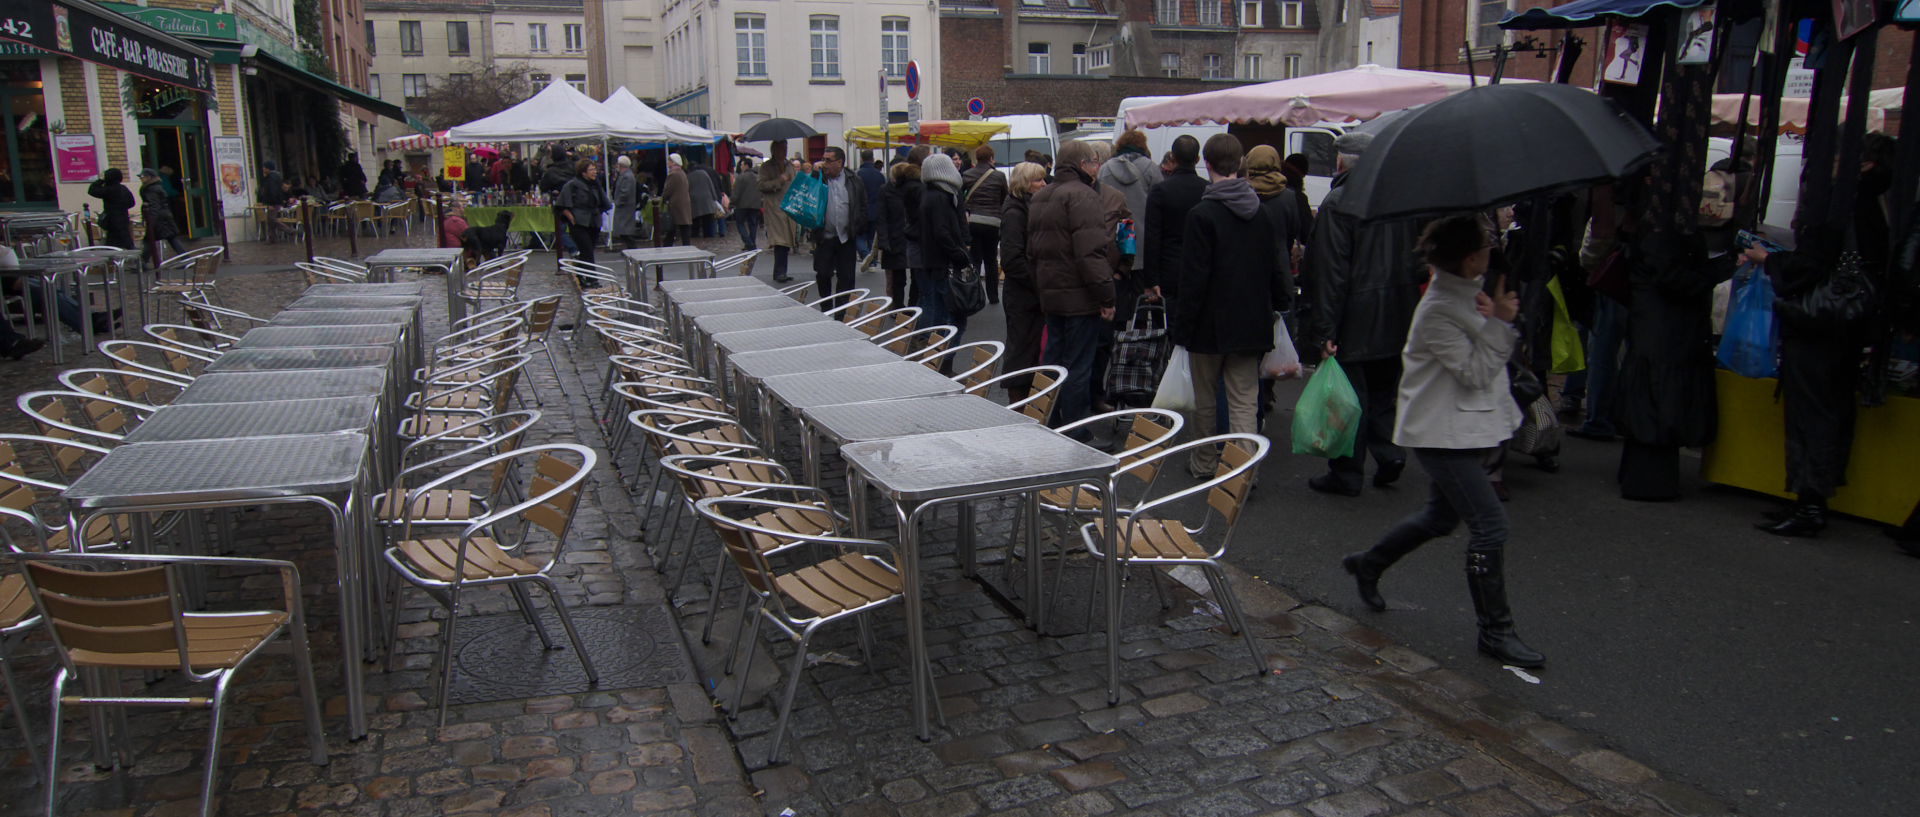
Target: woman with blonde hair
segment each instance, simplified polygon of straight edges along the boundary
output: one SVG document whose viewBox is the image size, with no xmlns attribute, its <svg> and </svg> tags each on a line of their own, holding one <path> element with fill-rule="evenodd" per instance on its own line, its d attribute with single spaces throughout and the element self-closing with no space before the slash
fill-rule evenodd
<svg viewBox="0 0 1920 817">
<path fill-rule="evenodd" d="M 1014 167 L 1008 177 L 1007 196 L 1000 207 L 999 252 L 1003 284 L 1003 306 L 1006 323 L 1006 355 L 1002 371 L 1013 371 L 1037 366 L 1040 358 L 1040 340 L 1045 321 L 1027 253 L 1027 217 L 1032 195 L 1047 185 L 1047 169 L 1034 162 L 1022 162 Z M 1009 380 L 1006 385 L 1012 400 L 1024 398 L 1031 387 L 1031 377 Z"/>
</svg>

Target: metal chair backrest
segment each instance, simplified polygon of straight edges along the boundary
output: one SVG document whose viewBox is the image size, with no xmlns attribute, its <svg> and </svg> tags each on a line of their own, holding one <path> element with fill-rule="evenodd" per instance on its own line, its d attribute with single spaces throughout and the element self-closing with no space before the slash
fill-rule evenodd
<svg viewBox="0 0 1920 817">
<path fill-rule="evenodd" d="M 1141 461 L 1140 465 L 1153 465 L 1186 457 L 1199 448 L 1217 446 L 1221 448 L 1219 462 L 1213 475 L 1198 484 L 1157 496 L 1151 496 L 1125 512 L 1121 523 L 1123 531 L 1141 518 L 1167 518 L 1160 513 L 1164 509 L 1172 515 L 1190 507 L 1182 502 L 1195 495 L 1205 495 L 1205 516 L 1198 526 L 1187 526 L 1196 540 L 1209 535 L 1216 517 L 1223 524 L 1217 543 L 1211 547 L 1212 557 L 1217 558 L 1224 552 L 1250 492 L 1256 471 L 1271 447 L 1271 442 L 1261 434 L 1231 433 L 1212 436 L 1164 449 Z"/>
<path fill-rule="evenodd" d="M 136 422 L 153 408 L 86 391 L 47 390 L 28 392 L 19 396 L 15 403 L 35 424 L 41 435 L 64 440 L 91 439 L 104 446 L 117 445 Z M 68 470 L 75 457 L 56 457 L 55 464 L 62 477 L 70 479 L 75 475 Z"/>
<path fill-rule="evenodd" d="M 236 336 L 214 330 L 176 324 L 149 324 L 141 328 L 146 334 L 166 346 L 175 347 L 190 353 L 218 356 L 223 348 L 241 340 Z"/>
<path fill-rule="evenodd" d="M 205 292 L 196 291 L 186 293 L 179 302 L 189 324 L 197 328 L 219 330 L 223 329 L 219 318 L 226 317 L 246 321 L 256 325 L 264 325 L 270 323 L 268 319 L 256 317 L 241 311 L 208 303 Z"/>
<path fill-rule="evenodd" d="M 992 368 L 1004 352 L 1004 345 L 998 341 L 985 340 L 971 342 L 945 349 L 915 359 L 936 372 L 950 359 L 954 368 L 967 367 L 952 376 L 969 389 L 992 378 Z"/>
<path fill-rule="evenodd" d="M 105 393 L 133 402 L 156 407 L 171 403 L 173 397 L 187 385 L 173 379 L 156 376 L 138 369 L 104 368 L 83 368 L 64 371 L 58 376 L 59 381 L 70 390 Z M 110 388 L 106 391 L 97 391 L 98 384 L 107 384 Z M 155 393 L 156 386 L 167 391 L 163 396 Z"/>
<path fill-rule="evenodd" d="M 920 359 L 925 356 L 938 354 L 955 337 L 961 332 L 958 328 L 950 325 L 941 325 L 919 329 L 884 339 L 876 337 L 873 341 L 880 343 L 882 347 L 911 361 Z"/>
<path fill-rule="evenodd" d="M 875 313 L 849 322 L 849 325 L 860 329 L 871 338 L 883 338 L 896 332 L 911 332 L 921 312 L 920 308 L 908 306 Z"/>
<path fill-rule="evenodd" d="M 357 276 L 364 281 L 371 269 L 365 265 L 350 261 L 333 257 L 323 256 L 313 256 L 312 263 Z"/>
<path fill-rule="evenodd" d="M 828 309 L 824 314 L 850 323 L 884 311 L 893 303 L 889 296 L 879 295 L 857 300 L 844 305 Z"/>
<path fill-rule="evenodd" d="M 119 361 L 116 365 L 125 365 L 183 379 L 191 379 L 193 370 L 213 360 L 214 356 L 205 352 L 194 352 L 174 345 L 115 339 L 103 341 L 96 345 L 102 352 Z M 158 354 L 166 364 L 164 369 L 139 362 L 139 353 L 142 349 Z"/>
<path fill-rule="evenodd" d="M 544 341 L 545 336 L 549 334 L 554 325 L 562 299 L 562 295 L 550 295 L 529 301 L 527 330 L 530 336 Z"/>
<path fill-rule="evenodd" d="M 64 528 L 64 520 L 49 526 L 35 509 L 43 497 L 58 497 L 68 485 L 29 475 L 21 445 L 36 445 L 44 450 L 49 460 L 58 463 L 64 461 L 69 468 L 79 471 L 78 462 L 107 455 L 108 449 L 71 440 L 39 435 L 15 434 L 0 434 L 0 515 L 13 517 L 27 524 L 33 534 L 33 550 L 44 552 L 50 548 L 49 537 Z M 4 537 L 14 551 L 28 550 L 10 533 Z"/>
<path fill-rule="evenodd" d="M 628 421 L 641 429 L 657 458 L 675 454 L 700 455 L 752 455 L 760 453 L 743 426 L 730 416 L 644 399 L 636 401 L 648 407 L 628 412 Z"/>
<path fill-rule="evenodd" d="M 1067 375 L 1065 368 L 1053 365 L 1042 365 L 1002 374 L 966 388 L 965 393 L 987 396 L 995 385 L 1003 382 L 1031 377 L 1030 391 L 1023 399 L 1009 403 L 1007 407 L 1043 423 L 1048 421 L 1057 394 Z"/>
<path fill-rule="evenodd" d="M 742 270 L 750 269 L 754 259 L 765 250 L 756 249 L 742 252 L 712 263 L 713 275 L 717 277 L 736 273 L 745 274 Z"/>
<path fill-rule="evenodd" d="M 773 554 L 755 545 L 756 539 L 785 540 L 843 554 L 855 550 L 892 555 L 897 565 L 897 551 L 887 542 L 775 529 L 754 521 L 770 514 L 816 511 L 814 506 L 753 496 L 708 497 L 695 503 L 696 511 L 707 520 L 750 589 L 770 602 L 767 609 L 789 624 L 810 622 L 823 617 L 808 609 L 795 609 L 787 605 L 788 596 L 813 609 L 851 611 L 890 599 L 896 595 L 852 571 L 841 569 L 781 573 L 771 561 Z"/>
<path fill-rule="evenodd" d="M 410 504 L 424 492 L 459 482 L 471 473 L 512 471 L 531 461 L 532 470 L 525 500 L 503 509 L 498 509 L 469 523 L 465 538 L 484 531 L 494 531 L 497 537 L 499 523 L 517 519 L 530 523 L 530 528 L 523 528 L 520 541 L 500 544 L 517 548 L 531 527 L 540 527 L 554 537 L 556 544 L 564 542 L 578 506 L 581 485 L 598 461 L 597 453 L 583 446 L 559 443 L 525 447 L 492 456 L 466 466 L 412 490 L 406 500 Z M 466 547 L 462 547 L 456 558 L 453 576 L 462 578 L 465 574 Z M 412 523 L 410 519 L 403 527 L 403 539 L 413 540 Z"/>
<path fill-rule="evenodd" d="M 295 262 L 294 265 L 304 273 L 309 286 L 326 283 L 363 283 L 366 279 L 364 274 L 351 272 L 315 262 Z"/>
<path fill-rule="evenodd" d="M 61 663 L 72 673 L 83 667 L 118 667 L 155 664 L 155 658 L 171 654 L 177 658 L 176 667 L 187 677 L 197 679 L 207 677 L 194 672 L 185 631 L 180 577 L 167 565 L 110 570 L 80 570 L 67 564 L 88 564 L 81 561 L 60 562 L 20 556 L 34 601 L 45 617 Z M 114 564 L 101 560 L 101 567 Z"/>
<path fill-rule="evenodd" d="M 845 306 L 870 296 L 870 290 L 863 288 L 853 288 L 819 298 L 804 305 L 818 308 L 828 312 L 836 308 Z"/>
</svg>

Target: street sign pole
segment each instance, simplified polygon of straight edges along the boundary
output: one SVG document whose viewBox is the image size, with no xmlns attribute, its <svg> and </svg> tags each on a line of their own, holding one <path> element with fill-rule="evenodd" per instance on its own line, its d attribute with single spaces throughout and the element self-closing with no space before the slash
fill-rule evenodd
<svg viewBox="0 0 1920 817">
<path fill-rule="evenodd" d="M 891 157 L 891 153 L 888 90 L 888 76 L 885 69 L 878 70 L 879 107 L 881 131 L 883 146 L 881 156 L 883 169 Z"/>
</svg>

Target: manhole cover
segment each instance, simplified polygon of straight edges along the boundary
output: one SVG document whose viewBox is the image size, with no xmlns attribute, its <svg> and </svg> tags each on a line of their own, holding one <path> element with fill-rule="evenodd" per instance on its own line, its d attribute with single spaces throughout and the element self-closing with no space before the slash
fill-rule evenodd
<svg viewBox="0 0 1920 817">
<path fill-rule="evenodd" d="M 456 630 L 455 673 L 449 702 L 456 705 L 602 690 L 650 687 L 693 681 L 690 661 L 667 612 L 656 605 L 643 608 L 573 608 L 572 617 L 600 675 L 598 684 L 590 684 L 556 613 L 542 610 L 542 619 L 558 650 L 544 650 L 536 633 L 520 614 L 512 613 L 462 618 Z"/>
</svg>

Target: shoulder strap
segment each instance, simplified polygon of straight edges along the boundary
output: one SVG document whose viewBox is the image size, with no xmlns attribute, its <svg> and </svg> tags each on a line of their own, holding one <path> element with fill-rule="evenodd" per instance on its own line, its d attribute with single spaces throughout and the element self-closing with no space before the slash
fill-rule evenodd
<svg viewBox="0 0 1920 817">
<path fill-rule="evenodd" d="M 1000 172 L 996 169 L 989 169 L 989 171 L 981 175 L 968 189 L 962 201 L 969 201 L 980 186 L 993 175 Z"/>
</svg>

